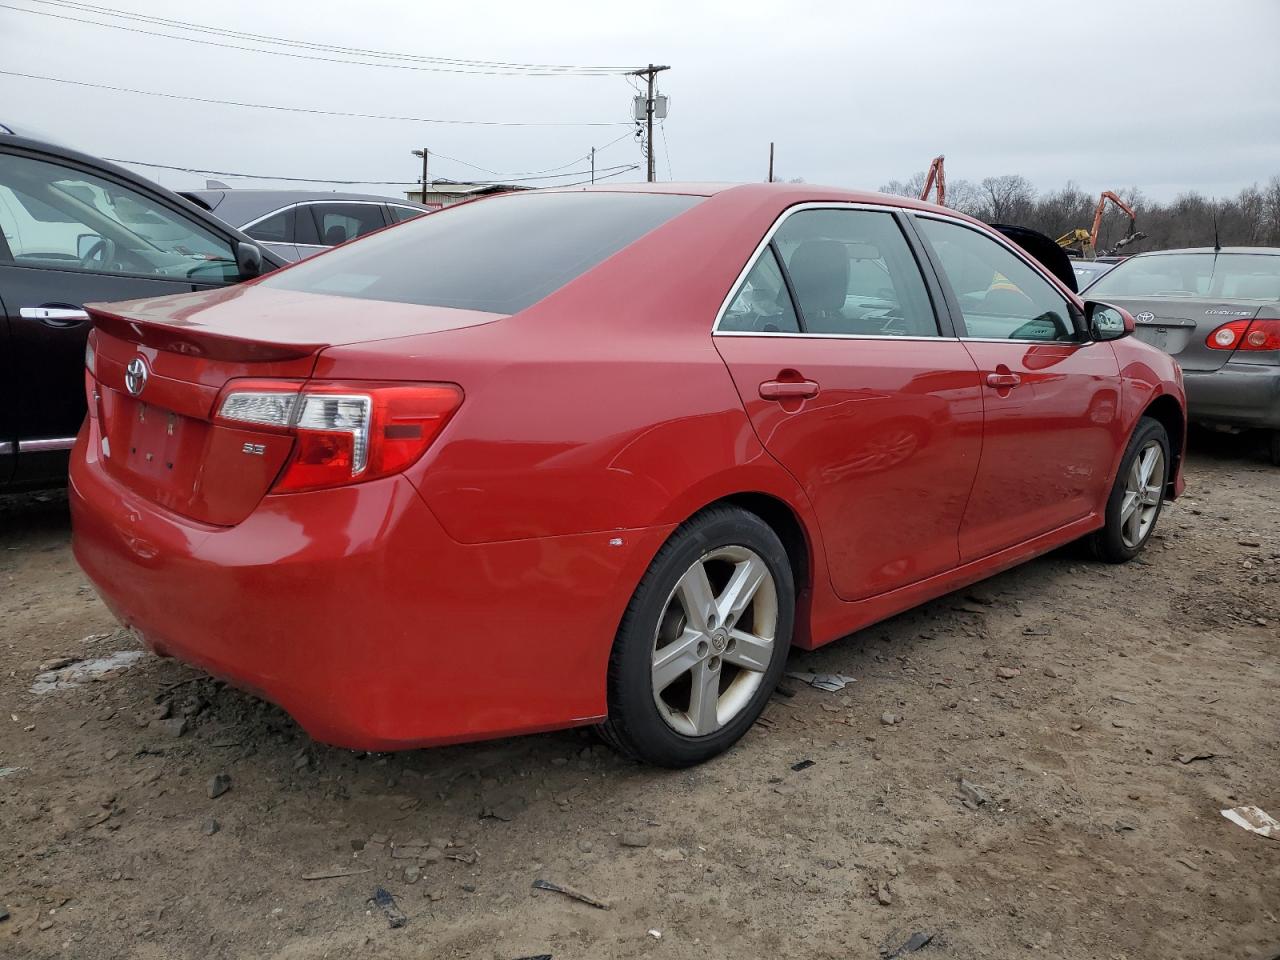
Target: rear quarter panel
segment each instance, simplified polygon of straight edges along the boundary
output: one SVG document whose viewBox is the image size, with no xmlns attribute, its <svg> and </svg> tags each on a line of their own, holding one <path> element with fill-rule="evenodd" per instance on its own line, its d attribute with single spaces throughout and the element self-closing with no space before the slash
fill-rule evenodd
<svg viewBox="0 0 1280 960">
<path fill-rule="evenodd" d="M 1118 360 L 1121 382 L 1121 420 L 1127 437 L 1132 432 L 1138 421 L 1159 397 L 1168 397 L 1177 403 L 1180 414 L 1180 434 L 1169 438 L 1179 452 L 1175 459 L 1174 472 L 1170 479 L 1171 495 L 1180 495 L 1184 486 L 1182 475 L 1183 456 L 1179 453 L 1185 450 L 1186 426 L 1186 402 L 1181 368 L 1173 357 L 1130 336 L 1112 343 Z M 1123 448 L 1112 469 L 1112 478 L 1116 475 L 1123 452 Z"/>
<path fill-rule="evenodd" d="M 716 312 L 740 270 L 780 208 L 778 197 L 726 203 L 722 195 L 707 199 L 524 312 L 479 328 L 327 349 L 316 364 L 315 376 L 451 381 L 464 388 L 465 401 L 433 448 L 408 474 L 449 534 L 465 544 L 680 523 L 704 504 L 730 493 L 756 490 L 786 499 L 798 512 L 805 506 L 794 482 L 761 448 L 710 334 Z"/>
</svg>

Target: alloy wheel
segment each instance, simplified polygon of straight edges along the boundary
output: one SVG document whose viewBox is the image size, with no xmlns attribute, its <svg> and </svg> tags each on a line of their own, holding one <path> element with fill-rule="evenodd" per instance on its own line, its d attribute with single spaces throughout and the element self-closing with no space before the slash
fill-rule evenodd
<svg viewBox="0 0 1280 960">
<path fill-rule="evenodd" d="M 709 552 L 693 563 L 675 586 L 658 621 L 652 659 L 652 688 L 654 700 L 664 721 L 678 733 L 693 737 L 707 736 L 726 725 L 746 707 L 761 684 L 774 655 L 778 615 L 777 590 L 768 566 L 757 552 L 742 546 L 726 546 Z"/>
<path fill-rule="evenodd" d="M 1165 481 L 1165 457 L 1161 444 L 1153 438 L 1144 445 L 1133 460 L 1127 478 L 1120 513 L 1122 539 L 1129 549 L 1136 548 L 1144 542 L 1155 522 L 1162 500 Z"/>
</svg>

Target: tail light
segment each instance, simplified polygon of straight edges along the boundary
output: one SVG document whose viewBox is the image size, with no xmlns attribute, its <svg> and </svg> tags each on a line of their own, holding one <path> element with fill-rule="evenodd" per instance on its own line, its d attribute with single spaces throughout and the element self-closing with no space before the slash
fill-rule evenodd
<svg viewBox="0 0 1280 960">
<path fill-rule="evenodd" d="M 1240 319 L 1223 324 L 1214 330 L 1206 340 L 1206 345 L 1212 349 L 1222 350 L 1273 351 L 1280 350 L 1280 319 Z"/>
<path fill-rule="evenodd" d="M 273 488 L 274 492 L 296 492 L 361 482 L 398 473 L 419 459 L 454 413 L 464 398 L 461 389 L 454 384 L 237 380 L 227 385 L 219 399 L 215 421 L 242 428 L 246 425 L 294 436 L 293 450 Z"/>
<path fill-rule="evenodd" d="M 86 404 L 89 418 L 96 420 L 97 416 L 97 405 L 98 397 L 96 375 L 96 356 L 93 331 L 91 330 L 86 340 L 84 362 L 85 366 L 84 381 Z"/>
</svg>

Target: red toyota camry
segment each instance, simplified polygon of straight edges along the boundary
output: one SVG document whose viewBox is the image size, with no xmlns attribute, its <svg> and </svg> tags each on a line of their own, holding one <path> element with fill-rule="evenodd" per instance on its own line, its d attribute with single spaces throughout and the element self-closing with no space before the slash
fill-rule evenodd
<svg viewBox="0 0 1280 960">
<path fill-rule="evenodd" d="M 159 653 L 178 657 L 282 705 L 319 741 L 381 751 L 596 723 L 621 750 L 660 765 L 695 764 L 731 746 L 761 713 L 793 645 L 809 649 L 1078 538 L 1089 537 L 1103 561 L 1126 561 L 1145 547 L 1165 499 L 1178 495 L 1185 422 L 1181 372 L 1168 356 L 1135 340 L 1125 311 L 1081 299 L 994 230 L 947 209 L 880 195 L 776 184 L 717 187 L 672 185 L 512 194 L 458 206 L 381 232 L 241 287 L 96 307 L 86 367 L 90 414 L 76 444 L 71 477 L 76 555 L 110 607 Z"/>
</svg>

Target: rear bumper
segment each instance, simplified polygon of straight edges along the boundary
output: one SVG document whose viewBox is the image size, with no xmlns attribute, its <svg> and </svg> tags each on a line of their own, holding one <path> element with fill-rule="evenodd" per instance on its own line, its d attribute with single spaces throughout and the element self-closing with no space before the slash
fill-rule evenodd
<svg viewBox="0 0 1280 960">
<path fill-rule="evenodd" d="M 487 738 L 593 722 L 605 714 L 605 677 L 613 635 L 634 586 L 671 527 L 472 545 L 459 544 L 447 535 L 411 485 L 402 476 L 331 490 L 266 498 L 246 520 L 233 527 L 211 527 L 174 515 L 117 483 L 101 466 L 90 420 L 73 451 L 70 488 L 75 556 L 117 618 L 137 629 L 154 651 L 179 658 L 282 706 L 317 740 L 356 749 L 385 750 Z"/>
<path fill-rule="evenodd" d="M 1210 372 L 1183 371 L 1189 420 L 1263 428 L 1280 428 L 1280 366 L 1242 363 L 1229 361 L 1217 370 Z"/>
</svg>

